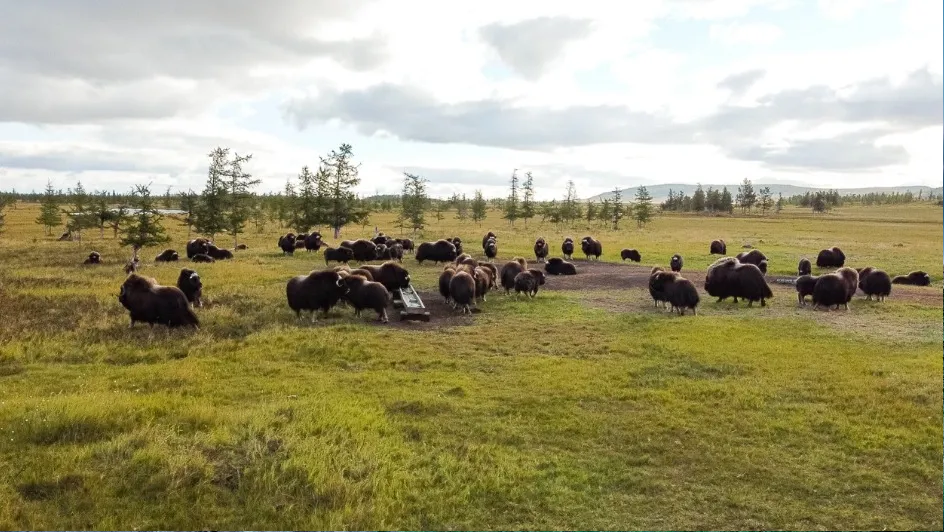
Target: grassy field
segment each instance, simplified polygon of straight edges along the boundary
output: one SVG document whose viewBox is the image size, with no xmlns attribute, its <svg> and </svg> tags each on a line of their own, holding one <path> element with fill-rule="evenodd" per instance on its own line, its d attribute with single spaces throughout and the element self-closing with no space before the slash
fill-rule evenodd
<svg viewBox="0 0 944 532">
<path fill-rule="evenodd" d="M 297 322 L 285 303 L 285 281 L 324 264 L 320 253 L 283 257 L 275 245 L 279 228 L 244 235 L 249 248 L 231 261 L 196 265 L 206 285 L 200 332 L 128 327 L 127 313 L 116 300 L 128 251 L 90 230 L 83 242 L 55 242 L 33 223 L 38 207 L 22 204 L 7 212 L 7 228 L 0 236 L 0 529 L 391 529 L 718 529 L 942 529 L 942 269 L 942 209 L 925 205 L 843 209 L 822 217 L 791 209 L 771 218 L 661 216 L 644 230 L 535 226 L 513 230 L 493 212 L 481 227 L 455 220 L 433 221 L 421 239 L 460 235 L 474 254 L 485 230 L 498 232 L 501 258 L 530 254 L 535 236 L 546 236 L 557 252 L 562 235 L 594 234 L 604 242 L 604 261 L 617 262 L 621 247 L 636 247 L 644 255 L 642 265 L 618 265 L 629 277 L 682 252 L 688 273 L 700 288 L 710 239 L 724 238 L 733 253 L 749 242 L 770 256 L 772 276 L 791 274 L 799 258 L 836 244 L 845 249 L 850 266 L 876 265 L 894 275 L 920 269 L 932 274 L 932 288 L 900 287 L 881 305 L 857 296 L 850 311 L 820 312 L 797 308 L 790 287 L 778 285 L 769 307 L 749 309 L 703 297 L 698 316 L 677 317 L 654 309 L 643 286 L 627 282 L 622 288 L 587 285 L 583 290 L 561 289 L 552 278 L 533 302 L 493 294 L 474 316 L 435 317 L 430 323 L 380 325 L 341 309 L 314 325 Z M 433 291 L 440 267 L 404 259 L 417 287 Z M 154 265 L 147 249 L 141 273 L 172 285 L 182 264 Z M 394 234 L 393 215 L 379 214 L 368 229 L 350 228 L 342 237 L 369 236 L 374 225 Z M 187 231 L 168 218 L 174 247 L 183 254 Z M 91 249 L 101 252 L 106 264 L 92 268 L 79 265 Z"/>
</svg>

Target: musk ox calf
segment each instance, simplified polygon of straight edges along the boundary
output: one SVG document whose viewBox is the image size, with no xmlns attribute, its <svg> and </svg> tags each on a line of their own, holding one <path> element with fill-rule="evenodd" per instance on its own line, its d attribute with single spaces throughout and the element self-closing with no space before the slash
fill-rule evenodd
<svg viewBox="0 0 944 532">
<path fill-rule="evenodd" d="M 681 271 L 684 263 L 682 256 L 678 254 L 676 254 L 671 257 L 670 262 L 670 270 L 677 273 Z"/>
<path fill-rule="evenodd" d="M 812 297 L 815 309 L 821 306 L 829 308 L 838 308 L 841 304 L 848 310 L 848 304 L 857 289 L 859 280 L 857 272 L 853 268 L 844 267 L 839 269 L 834 273 L 820 276 L 815 285 Z"/>
<path fill-rule="evenodd" d="M 534 246 L 534 252 L 537 262 L 542 263 L 546 261 L 546 258 L 549 253 L 549 247 L 547 241 L 543 237 L 539 237 L 541 238 L 536 239 Z"/>
<path fill-rule="evenodd" d="M 527 263 L 525 259 L 517 256 L 515 259 L 506 263 L 501 267 L 499 276 L 501 285 L 505 290 L 506 295 L 510 293 L 510 290 L 514 288 L 516 276 L 527 269 Z"/>
<path fill-rule="evenodd" d="M 419 245 L 416 250 L 415 255 L 416 260 L 421 264 L 427 260 L 433 261 L 435 263 L 445 263 L 454 261 L 459 254 L 456 249 L 455 245 L 451 242 L 446 240 L 439 240 L 435 242 L 425 242 Z"/>
<path fill-rule="evenodd" d="M 233 258 L 233 253 L 227 249 L 218 248 L 218 247 L 210 243 L 207 248 L 207 255 L 208 255 L 216 260 L 225 260 Z"/>
<path fill-rule="evenodd" d="M 490 231 L 489 231 L 483 236 L 482 241 L 483 252 L 489 239 L 493 239 L 497 241 L 497 237 L 494 232 Z"/>
<path fill-rule="evenodd" d="M 683 278 L 676 272 L 669 272 L 659 271 L 652 274 L 650 278 L 650 292 L 656 300 L 656 294 L 660 300 L 669 303 L 672 311 L 677 311 L 680 315 L 684 315 L 687 309 L 691 309 L 693 314 L 697 314 L 696 308 L 700 300 L 698 292 L 694 284 L 687 279 Z"/>
<path fill-rule="evenodd" d="M 179 257 L 178 252 L 172 249 L 165 249 L 155 258 L 155 262 L 169 262 L 178 261 Z"/>
<path fill-rule="evenodd" d="M 324 271 L 312 272 L 310 274 L 297 276 L 289 280 L 286 286 L 286 293 L 289 307 L 300 317 L 302 311 L 310 311 L 312 323 L 315 319 L 315 311 L 320 309 L 325 317 L 331 308 L 337 304 L 342 297 L 348 293 L 349 289 L 342 279 L 342 275 L 338 272 L 328 270 Z"/>
<path fill-rule="evenodd" d="M 207 255 L 210 242 L 208 239 L 202 238 L 196 238 L 187 242 L 186 247 L 186 253 L 188 258 L 192 259 L 195 255 L 200 254 Z"/>
<path fill-rule="evenodd" d="M 278 247 L 283 251 L 283 255 L 287 254 L 289 255 L 293 255 L 296 248 L 296 235 L 292 233 L 287 234 L 279 237 L 278 242 Z"/>
<path fill-rule="evenodd" d="M 535 297 L 540 286 L 545 284 L 546 278 L 544 272 L 536 269 L 529 269 L 517 274 L 513 280 L 516 298 L 521 293 L 525 293 L 531 298 Z"/>
<path fill-rule="evenodd" d="M 394 292 L 402 288 L 406 288 L 410 285 L 411 279 L 408 271 L 396 262 L 389 261 L 379 266 L 369 265 L 362 266 L 361 269 L 369 272 L 373 281 L 380 283 L 390 292 Z"/>
<path fill-rule="evenodd" d="M 216 262 L 214 258 L 206 254 L 196 254 L 191 257 L 192 262 L 199 263 L 211 263 Z"/>
<path fill-rule="evenodd" d="M 476 287 L 474 277 L 467 271 L 461 270 L 455 272 L 449 282 L 449 294 L 453 304 L 457 308 L 461 309 L 462 313 L 471 313 L 470 306 L 474 306 L 476 295 Z"/>
<path fill-rule="evenodd" d="M 886 297 L 891 294 L 892 284 L 890 276 L 882 270 L 870 266 L 856 270 L 859 276 L 858 286 L 866 295 L 869 301 L 874 295 L 878 301 L 884 301 Z"/>
<path fill-rule="evenodd" d="M 563 257 L 568 260 L 572 260 L 572 255 L 575 248 L 573 239 L 569 237 L 566 237 L 563 242 L 561 248 Z"/>
<path fill-rule="evenodd" d="M 368 280 L 358 275 L 350 275 L 342 280 L 349 291 L 342 297 L 354 308 L 355 316 L 359 316 L 362 310 L 367 309 L 374 310 L 378 316 L 378 321 L 384 324 L 388 322 L 387 308 L 392 302 L 391 294 L 381 283 Z"/>
<path fill-rule="evenodd" d="M 554 257 L 549 259 L 545 266 L 545 272 L 550 275 L 576 275 L 577 271 L 575 265 L 560 258 Z"/>
<path fill-rule="evenodd" d="M 199 329 L 199 320 L 192 310 L 185 294 L 178 287 L 158 285 L 155 280 L 132 273 L 126 279 L 121 287 L 118 300 L 130 313 L 130 328 L 138 321 L 152 324 L 160 324 L 172 327 L 192 326 Z"/>
<path fill-rule="evenodd" d="M 710 254 L 726 255 L 726 242 L 722 239 L 717 240 L 713 240 L 710 244 Z"/>
<path fill-rule="evenodd" d="M 592 255 L 597 261 L 602 254 L 602 243 L 589 236 L 585 236 L 581 241 L 581 248 L 588 261 Z"/>
<path fill-rule="evenodd" d="M 812 296 L 814 291 L 815 286 L 820 276 L 814 276 L 810 274 L 805 274 L 798 277 L 795 282 L 795 287 L 797 292 L 798 306 L 805 306 L 806 302 L 805 300 L 806 296 Z"/>
<path fill-rule="evenodd" d="M 798 262 L 797 273 L 798 276 L 810 275 L 812 272 L 812 266 L 810 261 L 806 258 L 803 258 Z"/>
<path fill-rule="evenodd" d="M 833 247 L 833 248 L 821 250 L 817 257 L 816 263 L 817 267 L 824 268 L 834 267 L 837 268 L 843 267 L 845 262 L 846 257 L 839 247 Z"/>
<path fill-rule="evenodd" d="M 892 279 L 892 284 L 898 284 L 920 286 L 930 286 L 931 282 L 930 276 L 926 272 L 920 271 L 915 271 L 903 276 L 897 276 Z"/>
<path fill-rule="evenodd" d="M 304 240 L 304 244 L 306 251 L 310 252 L 313 251 L 318 251 L 321 247 L 325 245 L 322 239 L 322 235 L 318 232 L 312 232 L 307 235 Z"/>
<path fill-rule="evenodd" d="M 641 255 L 637 250 L 633 249 L 622 249 L 621 252 L 621 260 L 625 261 L 625 260 L 629 259 L 633 262 L 641 262 Z"/>
<path fill-rule="evenodd" d="M 712 296 L 718 298 L 718 303 L 731 296 L 736 304 L 739 298 L 746 299 L 750 308 L 754 301 L 760 301 L 761 306 L 766 306 L 766 299 L 772 298 L 773 294 L 762 273 L 756 265 L 740 263 L 736 258 L 727 257 L 718 260 L 710 266 L 706 275 L 704 289 Z"/>
<path fill-rule="evenodd" d="M 95 251 L 92 251 L 82 263 L 86 265 L 99 264 L 101 263 L 101 254 Z"/>
<path fill-rule="evenodd" d="M 761 262 L 769 260 L 763 253 L 756 249 L 753 249 L 749 251 L 738 253 L 735 258 L 740 262 L 744 264 L 752 264 L 759 267 Z"/>
<path fill-rule="evenodd" d="M 344 247 L 343 246 L 338 248 L 326 247 L 324 251 L 324 257 L 326 266 L 329 262 L 333 261 L 341 263 L 347 263 L 354 259 L 353 252 L 350 248 Z"/>
<path fill-rule="evenodd" d="M 486 241 L 484 248 L 484 252 L 486 256 L 490 261 L 495 259 L 497 255 L 498 249 L 497 244 L 497 240 L 493 237 Z"/>
<path fill-rule="evenodd" d="M 192 269 L 182 268 L 178 277 L 176 286 L 183 292 L 189 303 L 196 307 L 202 307 L 202 282 L 198 273 Z"/>
</svg>

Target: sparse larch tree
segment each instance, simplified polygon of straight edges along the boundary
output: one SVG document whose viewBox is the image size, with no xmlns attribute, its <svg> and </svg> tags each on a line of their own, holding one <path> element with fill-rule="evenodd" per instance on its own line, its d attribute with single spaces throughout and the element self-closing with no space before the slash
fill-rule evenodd
<svg viewBox="0 0 944 532">
<path fill-rule="evenodd" d="M 473 221 L 480 224 L 487 216 L 487 203 L 483 196 L 481 190 L 475 190 L 474 197 L 471 208 Z M 465 196 L 463 195 L 462 203 L 465 203 Z"/>
<path fill-rule="evenodd" d="M 353 152 L 350 144 L 342 144 L 338 150 L 334 150 L 325 158 L 321 158 L 330 192 L 327 214 L 327 223 L 332 227 L 335 240 L 339 237 L 341 229 L 347 224 L 360 222 L 367 213 L 359 206 L 354 189 L 360 182 L 358 175 L 359 165 L 353 164 Z"/>
<path fill-rule="evenodd" d="M 579 208 L 577 204 L 578 199 L 575 185 L 573 180 L 568 180 L 565 198 L 560 208 L 560 217 L 562 222 L 572 222 L 580 217 Z"/>
<path fill-rule="evenodd" d="M 727 187 L 723 187 L 719 200 L 719 210 L 722 212 L 733 213 L 734 206 L 731 194 L 728 190 Z"/>
<path fill-rule="evenodd" d="M 412 228 L 413 233 L 425 227 L 425 213 L 429 199 L 426 193 L 426 183 L 429 181 L 417 175 L 404 172 L 403 192 L 401 199 L 401 212 L 400 216 L 403 220 L 401 225 Z"/>
<path fill-rule="evenodd" d="M 642 227 L 651 220 L 653 215 L 652 198 L 645 186 L 641 186 L 637 189 L 633 210 L 634 217 L 639 227 Z"/>
<path fill-rule="evenodd" d="M 465 220 L 468 216 L 469 203 L 467 198 L 464 193 L 461 197 L 457 196 L 456 205 L 456 219 L 461 220 Z"/>
<path fill-rule="evenodd" d="M 592 224 L 598 215 L 598 210 L 594 201 L 588 200 L 586 207 L 586 220 L 588 224 Z M 604 204 L 608 201 L 604 198 L 603 202 Z"/>
<path fill-rule="evenodd" d="M 104 231 L 113 214 L 109 207 L 109 197 L 107 192 L 101 192 L 96 194 L 92 204 L 92 211 L 94 215 L 96 223 L 100 231 L 100 239 L 104 239 Z"/>
<path fill-rule="evenodd" d="M 290 184 L 286 184 L 286 204 L 292 206 L 288 209 L 294 216 L 288 220 L 288 225 L 301 233 L 305 233 L 324 223 L 324 214 L 319 203 L 318 192 L 318 176 L 312 173 L 306 164 L 298 175 L 297 195 Z"/>
<path fill-rule="evenodd" d="M 117 207 L 111 214 L 107 223 L 113 232 L 113 238 L 118 238 L 120 228 L 128 220 L 129 210 L 126 205 L 122 204 Z M 189 237 L 189 230 L 188 235 Z"/>
<path fill-rule="evenodd" d="M 233 243 L 234 249 L 238 246 L 238 235 L 244 232 L 246 224 L 250 218 L 253 202 L 252 188 L 261 182 L 259 179 L 253 179 L 251 174 L 243 170 L 243 164 L 251 161 L 252 155 L 240 156 L 237 152 L 229 163 L 226 174 L 227 182 L 227 188 L 228 210 L 226 214 L 227 231 L 234 239 Z"/>
<path fill-rule="evenodd" d="M 612 209 L 611 218 L 613 230 L 618 230 L 619 222 L 624 215 L 624 210 L 620 188 L 616 187 L 614 190 L 612 201 Z"/>
<path fill-rule="evenodd" d="M 225 232 L 227 228 L 226 211 L 225 213 L 227 191 L 226 182 L 229 152 L 228 148 L 218 147 L 207 155 L 211 158 L 206 185 L 201 195 L 201 199 L 195 225 L 198 233 L 209 236 L 214 239 L 217 234 Z"/>
<path fill-rule="evenodd" d="M 612 201 L 608 198 L 604 198 L 601 203 L 600 207 L 597 214 L 597 218 L 601 223 L 605 227 L 609 223 L 611 215 L 612 207 Z M 590 208 L 590 204 L 588 204 L 588 211 Z"/>
<path fill-rule="evenodd" d="M 191 233 L 197 219 L 199 206 L 197 195 L 191 190 L 189 190 L 185 193 L 180 193 L 179 198 L 179 209 L 185 212 L 181 223 L 187 227 L 188 230 L 187 237 L 189 241 Z"/>
<path fill-rule="evenodd" d="M 738 196 L 738 203 L 742 210 L 750 211 L 756 203 L 757 199 L 756 194 L 754 191 L 753 186 L 749 178 L 745 178 L 742 183 L 742 185 L 738 187 L 737 198 Z"/>
<path fill-rule="evenodd" d="M 772 194 L 770 188 L 766 186 L 760 189 L 761 198 L 760 199 L 760 207 L 764 215 L 772 208 L 774 203 L 772 198 Z"/>
<path fill-rule="evenodd" d="M 536 215 L 534 198 L 535 194 L 534 189 L 534 182 L 532 173 L 529 171 L 525 173 L 526 178 L 522 185 L 523 195 L 520 211 L 520 216 L 524 221 L 525 228 L 527 226 L 527 222 Z"/>
<path fill-rule="evenodd" d="M 160 244 L 169 241 L 169 237 L 167 236 L 161 223 L 162 216 L 155 207 L 154 201 L 150 194 L 149 185 L 137 185 L 131 196 L 131 206 L 136 210 L 124 230 L 124 234 L 120 242 L 124 246 L 131 246 L 133 251 L 132 260 L 136 259 L 139 250 L 145 247 Z"/>
<path fill-rule="evenodd" d="M 504 213 L 503 217 L 511 222 L 513 228 L 515 220 L 519 218 L 519 179 L 517 175 L 517 169 L 515 169 L 510 179 L 510 193 L 504 207 Z"/>
<path fill-rule="evenodd" d="M 706 194 L 701 185 L 698 184 L 692 198 L 692 212 L 700 213 L 706 210 Z"/>
<path fill-rule="evenodd" d="M 777 200 L 775 209 L 777 213 L 781 212 L 784 206 L 784 200 L 782 194 L 783 193 L 778 193 L 778 198 Z"/>
<path fill-rule="evenodd" d="M 61 215 L 59 207 L 59 198 L 50 181 L 47 181 L 47 185 L 44 192 L 40 205 L 40 213 L 35 223 L 43 225 L 44 229 L 46 235 L 50 235 L 53 228 L 61 225 Z"/>
<path fill-rule="evenodd" d="M 82 230 L 86 228 L 90 228 L 95 226 L 95 217 L 90 211 L 89 197 L 80 180 L 78 181 L 75 189 L 70 191 L 72 207 L 68 210 L 65 213 L 69 219 L 67 223 L 67 229 L 70 233 L 74 233 L 78 236 L 78 240 L 81 241 Z"/>
<path fill-rule="evenodd" d="M 0 196 L 0 233 L 2 233 L 4 228 L 5 222 L 5 217 L 7 215 L 3 212 L 7 206 L 15 202 L 15 196 L 11 194 L 11 195 L 4 194 Z"/>
</svg>

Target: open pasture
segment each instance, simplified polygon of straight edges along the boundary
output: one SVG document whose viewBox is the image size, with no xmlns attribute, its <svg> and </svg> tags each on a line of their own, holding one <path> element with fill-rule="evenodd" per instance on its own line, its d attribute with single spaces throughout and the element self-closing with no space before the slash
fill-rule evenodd
<svg viewBox="0 0 944 532">
<path fill-rule="evenodd" d="M 577 277 L 550 277 L 533 301 L 492 292 L 477 314 L 460 316 L 442 302 L 435 286 L 441 267 L 405 256 L 403 262 L 434 318 L 428 323 L 376 323 L 372 311 L 356 319 L 350 309 L 334 308 L 327 319 L 298 321 L 285 303 L 285 283 L 290 277 L 325 267 L 321 252 L 281 256 L 276 226 L 239 237 L 249 248 L 215 264 L 152 263 L 160 249 L 143 249 L 141 274 L 172 285 L 181 267 L 197 269 L 205 286 L 200 331 L 128 326 L 128 312 L 116 301 L 129 251 L 89 230 L 81 242 L 56 242 L 36 225 L 37 206 L 18 204 L 0 237 L 0 528 L 417 529 L 674 529 L 942 529 L 942 269 L 942 209 L 926 205 L 841 209 L 816 217 L 790 208 L 772 217 L 659 216 L 642 231 L 631 224 L 617 232 L 596 227 L 510 226 L 493 211 L 483 224 L 432 217 L 417 242 L 459 235 L 467 251 L 481 258 L 481 236 L 490 229 L 499 234 L 499 263 L 519 255 L 533 260 L 533 239 L 544 235 L 557 257 L 563 236 L 575 237 Z M 837 244 L 851 267 L 875 266 L 895 275 L 923 269 L 932 276 L 932 287 L 896 286 L 884 304 L 855 297 L 848 312 L 799 309 L 792 286 L 771 283 L 775 296 L 765 308 L 716 302 L 702 290 L 710 240 L 723 237 L 732 256 L 748 242 L 770 257 L 768 280 L 794 275 L 797 261 Z M 702 297 L 697 316 L 677 316 L 654 307 L 646 288 L 647 271 L 676 252 L 686 259 L 682 274 L 696 283 Z M 378 213 L 366 228 L 348 227 L 341 238 L 370 237 L 374 225 L 397 237 L 393 213 Z M 584 262 L 578 240 L 589 233 L 603 242 L 601 262 Z M 166 217 L 173 248 L 185 256 L 186 228 Z M 640 250 L 641 264 L 619 263 L 624 246 Z M 101 252 L 104 265 L 80 265 L 91 250 Z M 232 248 L 230 237 L 217 236 L 218 245 Z"/>
</svg>

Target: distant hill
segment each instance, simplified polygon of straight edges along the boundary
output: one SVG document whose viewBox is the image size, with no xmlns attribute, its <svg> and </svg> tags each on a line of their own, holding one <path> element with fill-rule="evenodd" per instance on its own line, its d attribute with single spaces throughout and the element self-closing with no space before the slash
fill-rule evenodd
<svg viewBox="0 0 944 532">
<path fill-rule="evenodd" d="M 909 191 L 916 195 L 922 190 L 925 197 L 930 194 L 939 195 L 944 193 L 944 187 L 935 187 L 917 186 L 877 187 L 837 189 L 841 195 L 877 193 L 885 193 L 890 194 L 895 192 L 902 193 Z M 646 186 L 649 193 L 657 203 L 667 198 L 670 190 L 691 196 L 695 191 L 698 185 L 684 184 L 661 184 Z M 827 187 L 823 188 L 805 187 L 792 185 L 776 184 L 753 183 L 754 191 L 758 192 L 762 187 L 770 187 L 771 193 L 775 196 L 781 193 L 784 197 L 831 189 Z M 709 188 L 720 189 L 726 186 L 733 196 L 737 193 L 738 185 L 701 185 L 705 191 Z M 624 201 L 631 201 L 635 195 L 638 186 L 621 190 Z M 587 199 L 598 202 L 612 197 L 614 192 L 608 192 Z"/>
</svg>

